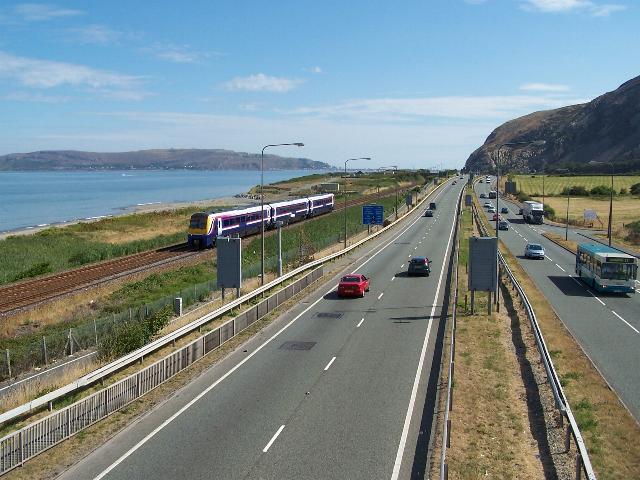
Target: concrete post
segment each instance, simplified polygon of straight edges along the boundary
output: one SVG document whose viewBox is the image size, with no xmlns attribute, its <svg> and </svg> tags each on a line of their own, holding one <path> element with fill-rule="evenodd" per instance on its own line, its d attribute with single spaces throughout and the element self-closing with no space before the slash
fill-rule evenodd
<svg viewBox="0 0 640 480">
<path fill-rule="evenodd" d="M 10 354 L 9 349 L 6 349 L 5 352 L 5 356 L 8 374 L 8 376 L 11 380 L 12 376 L 10 360 Z"/>
<path fill-rule="evenodd" d="M 42 351 L 43 363 L 46 365 L 48 365 L 48 358 L 47 351 L 46 338 L 44 335 L 42 338 Z"/>
<path fill-rule="evenodd" d="M 174 299 L 173 305 L 174 313 L 178 316 L 182 316 L 182 310 L 183 306 L 181 297 L 177 297 L 175 298 Z"/>
</svg>

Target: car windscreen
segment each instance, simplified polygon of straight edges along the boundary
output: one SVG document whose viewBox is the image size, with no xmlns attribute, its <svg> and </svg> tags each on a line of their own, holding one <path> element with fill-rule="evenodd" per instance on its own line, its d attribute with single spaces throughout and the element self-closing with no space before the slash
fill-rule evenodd
<svg viewBox="0 0 640 480">
<path fill-rule="evenodd" d="M 353 276 L 344 276 L 346 277 L 342 277 L 341 282 L 344 283 L 359 283 L 361 279 L 359 278 L 361 277 Z"/>
<path fill-rule="evenodd" d="M 530 244 L 528 248 L 531 250 L 542 250 L 542 246 L 537 244 Z"/>
</svg>

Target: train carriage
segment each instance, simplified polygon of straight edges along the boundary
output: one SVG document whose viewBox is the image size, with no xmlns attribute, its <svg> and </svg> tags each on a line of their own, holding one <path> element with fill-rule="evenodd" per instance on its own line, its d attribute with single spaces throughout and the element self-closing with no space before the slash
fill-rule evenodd
<svg viewBox="0 0 640 480">
<path fill-rule="evenodd" d="M 298 221 L 308 217 L 309 215 L 309 198 L 301 198 L 299 199 L 272 203 L 270 204 L 271 212 L 271 226 L 274 227 L 277 221 L 282 221 L 284 225 Z"/>
<path fill-rule="evenodd" d="M 208 248 L 214 246 L 216 237 L 236 235 L 243 237 L 260 231 L 260 214 L 261 206 L 244 209 L 215 213 L 211 213 L 199 212 L 192 215 L 188 235 L 188 245 L 195 248 Z M 263 210 L 265 227 L 267 229 L 271 222 L 270 211 L 269 205 L 265 205 Z"/>
<path fill-rule="evenodd" d="M 334 194 L 326 194 L 322 195 L 318 195 L 307 197 L 310 203 L 309 208 L 309 216 L 314 216 L 322 214 L 327 213 L 333 210 L 334 206 Z"/>
</svg>

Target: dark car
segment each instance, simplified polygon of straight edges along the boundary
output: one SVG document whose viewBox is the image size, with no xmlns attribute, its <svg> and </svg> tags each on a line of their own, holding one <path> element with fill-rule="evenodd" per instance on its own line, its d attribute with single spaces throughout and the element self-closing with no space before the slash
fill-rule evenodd
<svg viewBox="0 0 640 480">
<path fill-rule="evenodd" d="M 436 208 L 436 203 L 434 202 L 430 202 L 429 207 L 430 210 L 435 210 Z"/>
<path fill-rule="evenodd" d="M 409 260 L 408 271 L 407 273 L 409 276 L 414 275 L 419 275 L 430 276 L 430 261 L 425 257 L 414 257 Z"/>
<path fill-rule="evenodd" d="M 370 285 L 370 280 L 365 275 L 359 274 L 350 274 L 342 277 L 338 286 L 338 296 L 343 297 L 350 296 L 365 297 L 365 292 L 369 291 Z"/>
<path fill-rule="evenodd" d="M 500 230 L 509 230 L 509 223 L 505 221 L 500 221 L 498 224 L 499 231 Z"/>
<path fill-rule="evenodd" d="M 502 207 L 501 209 L 501 213 L 506 214 L 510 213 L 509 212 L 509 211 L 507 207 Z"/>
<path fill-rule="evenodd" d="M 423 216 L 426 217 L 433 217 L 433 211 L 429 209 L 425 211 Z"/>
</svg>

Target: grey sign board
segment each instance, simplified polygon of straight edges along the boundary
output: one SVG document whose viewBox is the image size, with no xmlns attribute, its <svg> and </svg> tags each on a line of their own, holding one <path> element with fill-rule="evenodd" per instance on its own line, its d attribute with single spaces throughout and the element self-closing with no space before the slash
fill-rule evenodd
<svg viewBox="0 0 640 480">
<path fill-rule="evenodd" d="M 472 204 L 472 195 L 468 194 L 465 194 L 465 206 L 471 206 Z"/>
<path fill-rule="evenodd" d="M 217 286 L 223 288 L 240 288 L 242 279 L 241 264 L 241 238 L 217 237 L 216 241 L 217 257 Z"/>
<path fill-rule="evenodd" d="M 408 193 L 407 195 L 406 193 L 405 202 L 408 207 L 414 206 L 413 205 L 413 195 L 412 193 Z"/>
<path fill-rule="evenodd" d="M 512 181 L 508 181 L 506 182 L 505 183 L 505 193 L 510 194 L 517 194 L 516 182 Z"/>
<path fill-rule="evenodd" d="M 469 268 L 468 270 L 469 290 L 486 291 L 490 291 L 495 292 L 497 277 L 497 239 L 494 237 L 474 237 L 469 238 Z"/>
</svg>

